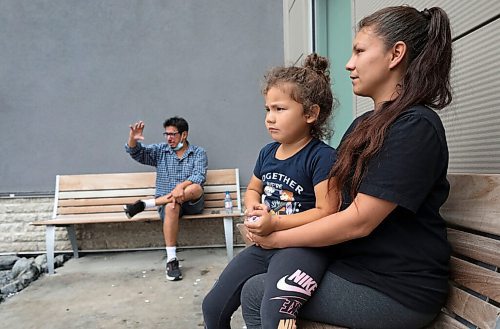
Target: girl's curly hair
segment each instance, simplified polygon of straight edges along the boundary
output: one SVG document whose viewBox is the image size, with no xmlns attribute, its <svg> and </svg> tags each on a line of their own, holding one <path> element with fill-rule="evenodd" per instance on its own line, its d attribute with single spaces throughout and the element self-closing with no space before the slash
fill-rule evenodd
<svg viewBox="0 0 500 329">
<path fill-rule="evenodd" d="M 275 87 L 283 88 L 289 92 L 292 99 L 297 102 L 302 104 L 306 115 L 313 105 L 318 104 L 320 111 L 317 119 L 311 126 L 311 136 L 320 139 L 329 139 L 333 132 L 329 125 L 329 120 L 334 108 L 334 98 L 331 89 L 329 71 L 329 60 L 325 57 L 312 53 L 306 57 L 302 67 L 293 66 L 287 67 L 276 67 L 268 71 L 264 77 L 264 84 L 261 92 L 266 95 L 270 88 Z"/>
</svg>

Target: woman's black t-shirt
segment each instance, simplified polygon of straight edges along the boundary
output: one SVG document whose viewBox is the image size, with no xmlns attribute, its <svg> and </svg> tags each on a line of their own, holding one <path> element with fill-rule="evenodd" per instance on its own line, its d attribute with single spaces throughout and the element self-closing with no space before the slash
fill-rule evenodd
<svg viewBox="0 0 500 329">
<path fill-rule="evenodd" d="M 448 265 L 451 250 L 447 240 L 445 223 L 438 211 L 448 197 L 449 185 L 446 179 L 448 163 L 448 152 L 444 129 L 439 116 L 432 110 L 423 106 L 416 106 L 402 113 L 390 127 L 381 149 L 375 157 L 370 160 L 360 186 L 359 192 L 395 203 L 397 207 L 369 236 L 340 244 L 332 247 L 332 261 L 330 271 L 352 282 L 369 286 L 391 297 L 409 308 L 422 312 L 437 312 L 444 303 L 448 292 Z M 346 208 L 352 201 L 347 192 L 348 188 L 344 189 L 342 210 Z M 373 113 L 369 112 L 354 121 L 344 137 L 350 133 L 357 123 Z"/>
</svg>

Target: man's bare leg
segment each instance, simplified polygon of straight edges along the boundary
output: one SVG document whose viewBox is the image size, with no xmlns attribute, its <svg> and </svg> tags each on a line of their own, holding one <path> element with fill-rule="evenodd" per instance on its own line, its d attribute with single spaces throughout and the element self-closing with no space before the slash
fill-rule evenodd
<svg viewBox="0 0 500 329">
<path fill-rule="evenodd" d="M 175 201 L 171 194 L 170 193 L 168 194 L 163 196 L 157 197 L 159 198 L 154 199 L 154 202 L 155 206 L 159 206 L 164 205 L 171 203 Z"/>
<path fill-rule="evenodd" d="M 203 194 L 203 188 L 198 184 L 191 184 L 184 189 L 184 202 L 193 201 L 198 200 Z"/>
<path fill-rule="evenodd" d="M 177 243 L 177 239 L 179 227 L 179 217 L 181 205 L 175 202 L 172 202 L 173 198 L 167 198 L 167 196 L 163 196 L 156 199 L 158 206 L 158 201 L 162 202 L 167 200 L 171 200 L 165 205 L 165 218 L 163 224 L 163 230 L 165 242 L 166 247 L 175 247 Z M 201 186 L 197 184 L 193 184 L 185 188 L 184 194 L 184 202 L 186 202 L 199 199 L 203 195 L 203 190 Z"/>
<path fill-rule="evenodd" d="M 147 199 L 139 200 L 132 204 L 124 205 L 124 210 L 127 216 L 127 217 L 131 218 L 137 214 L 147 209 L 155 208 L 155 207 L 171 203 L 175 201 L 170 193 L 159 197 L 155 199 Z"/>
<path fill-rule="evenodd" d="M 176 256 L 176 249 L 177 239 L 179 224 L 179 215 L 181 207 L 178 203 L 172 202 L 164 206 L 164 211 L 163 232 L 166 248 L 167 255 L 166 274 L 166 279 L 173 281 L 182 280 L 182 274 L 179 267 L 179 262 Z"/>
<path fill-rule="evenodd" d="M 161 202 L 170 201 L 164 205 L 164 212 L 165 216 L 163 224 L 163 232 L 167 254 L 166 276 L 168 280 L 173 280 L 173 281 L 182 279 L 182 275 L 176 255 L 176 247 L 179 228 L 179 217 L 181 209 L 181 205 L 170 198 L 169 200 L 168 196 L 166 196 L 155 199 L 157 206 Z M 203 190 L 201 186 L 197 184 L 191 184 L 184 189 L 184 202 L 188 202 L 193 200 L 197 200 L 203 195 Z"/>
<path fill-rule="evenodd" d="M 165 243 L 166 247 L 176 247 L 178 234 L 179 222 L 180 205 L 176 202 L 165 205 L 165 216 L 163 224 L 163 231 Z"/>
</svg>

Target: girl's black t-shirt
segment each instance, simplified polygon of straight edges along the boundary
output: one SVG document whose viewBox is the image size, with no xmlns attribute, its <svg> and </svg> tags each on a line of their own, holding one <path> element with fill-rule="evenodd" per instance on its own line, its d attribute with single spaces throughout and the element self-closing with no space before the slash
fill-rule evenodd
<svg viewBox="0 0 500 329">
<path fill-rule="evenodd" d="M 336 151 L 330 146 L 319 140 L 314 138 L 310 142 L 294 155 L 284 160 L 277 159 L 275 155 L 281 143 L 276 142 L 270 143 L 263 147 L 259 154 L 254 170 L 254 175 L 263 182 L 263 190 L 264 202 L 269 208 L 272 214 L 290 215 L 296 213 L 305 211 L 314 208 L 316 204 L 315 186 L 328 178 L 328 174 L 336 159 Z"/>
<path fill-rule="evenodd" d="M 439 213 L 440 206 L 446 201 L 449 191 L 449 184 L 446 178 L 448 163 L 448 152 L 444 128 L 438 115 L 432 110 L 423 106 L 415 106 L 401 114 L 389 128 L 382 147 L 376 156 L 370 160 L 358 192 L 398 204 L 396 208 L 369 236 L 332 246 L 330 271 L 352 282 L 369 286 L 387 295 L 413 310 L 428 313 L 439 311 L 446 300 L 448 291 L 448 266 L 451 250 L 447 238 L 445 222 Z M 346 208 L 352 201 L 346 188 L 343 194 L 342 210 Z M 358 123 L 373 112 L 369 112 L 356 119 L 343 137 L 347 136 Z"/>
</svg>

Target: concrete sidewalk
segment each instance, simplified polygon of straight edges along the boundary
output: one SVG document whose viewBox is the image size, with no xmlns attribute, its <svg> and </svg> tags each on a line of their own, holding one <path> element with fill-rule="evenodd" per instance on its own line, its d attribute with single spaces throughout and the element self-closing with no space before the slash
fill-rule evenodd
<svg viewBox="0 0 500 329">
<path fill-rule="evenodd" d="M 184 279 L 177 282 L 171 282 L 165 279 L 165 250 L 88 254 L 78 259 L 70 259 L 52 276 L 44 275 L 18 294 L 8 299 L 0 305 L 0 320 L 3 328 L 39 329 L 96 328 L 149 328 L 180 329 L 203 328 L 201 302 L 227 263 L 226 250 L 222 249 L 188 249 L 178 252 Z M 232 329 L 245 328 L 239 309 L 232 320 Z"/>
</svg>

